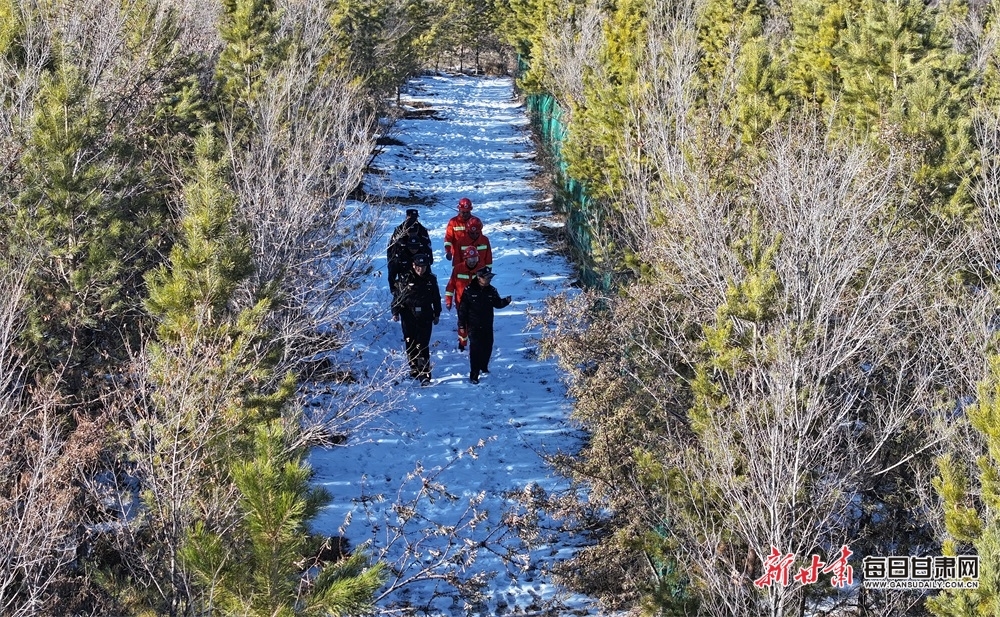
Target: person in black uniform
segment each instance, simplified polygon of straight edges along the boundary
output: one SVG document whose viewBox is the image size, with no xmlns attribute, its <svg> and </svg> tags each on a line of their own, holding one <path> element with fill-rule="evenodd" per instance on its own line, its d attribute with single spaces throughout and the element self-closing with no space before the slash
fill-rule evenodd
<svg viewBox="0 0 1000 617">
<path fill-rule="evenodd" d="M 390 245 L 398 241 L 408 234 L 417 234 L 419 238 L 425 242 L 428 248 L 431 244 L 428 230 L 418 220 L 419 213 L 417 209 L 406 209 L 406 219 L 395 228 L 390 240 Z"/>
<path fill-rule="evenodd" d="M 429 346 L 433 325 L 438 324 L 442 309 L 440 291 L 436 277 L 430 270 L 430 256 L 424 253 L 418 253 L 413 257 L 411 269 L 404 273 L 398 278 L 392 306 L 393 320 L 401 322 L 411 377 L 419 379 L 424 386 L 431 381 L 431 372 Z"/>
<path fill-rule="evenodd" d="M 433 263 L 432 249 L 429 238 L 425 229 L 423 236 L 418 232 L 422 227 L 411 226 L 400 234 L 387 248 L 387 278 L 390 290 L 395 297 L 399 276 L 411 270 L 414 255 L 421 253 L 427 255 L 431 263 Z"/>
<path fill-rule="evenodd" d="M 489 373 L 489 362 L 492 352 L 494 337 L 493 327 L 494 321 L 494 310 L 508 306 L 512 300 L 511 296 L 501 298 L 497 290 L 490 283 L 494 273 L 488 265 L 477 271 L 475 277 L 464 290 L 458 313 L 459 327 L 464 327 L 468 331 L 470 359 L 470 382 L 479 383 L 480 373 Z"/>
</svg>

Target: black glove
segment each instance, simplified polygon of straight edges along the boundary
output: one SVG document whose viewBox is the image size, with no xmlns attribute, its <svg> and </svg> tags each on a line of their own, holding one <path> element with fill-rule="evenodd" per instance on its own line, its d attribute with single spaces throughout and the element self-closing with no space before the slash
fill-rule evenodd
<svg viewBox="0 0 1000 617">
<path fill-rule="evenodd" d="M 439 317 L 435 317 L 433 320 L 433 324 L 436 325 L 438 325 L 439 321 Z"/>
</svg>

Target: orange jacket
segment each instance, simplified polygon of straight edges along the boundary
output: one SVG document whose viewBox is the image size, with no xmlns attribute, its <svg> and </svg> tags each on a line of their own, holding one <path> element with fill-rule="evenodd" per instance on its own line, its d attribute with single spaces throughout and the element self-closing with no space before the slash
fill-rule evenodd
<svg viewBox="0 0 1000 617">
<path fill-rule="evenodd" d="M 462 255 L 458 247 L 462 244 L 468 245 L 470 242 L 466 234 L 466 225 L 469 217 L 463 219 L 461 213 L 451 218 L 447 224 L 444 241 L 444 247 L 446 255 Z"/>
<path fill-rule="evenodd" d="M 456 251 L 458 255 L 463 255 L 469 246 L 474 246 L 479 254 L 479 261 L 476 268 L 487 266 L 492 266 L 493 263 L 491 245 L 487 235 L 481 234 L 474 240 L 466 236 L 462 244 L 458 245 L 458 250 Z"/>
<path fill-rule="evenodd" d="M 445 302 L 446 308 L 450 309 L 455 304 L 456 306 L 460 303 L 462 294 L 473 278 L 476 271 L 481 267 L 479 262 L 470 268 L 465 260 L 455 262 L 450 279 L 446 286 L 445 297 Z"/>
</svg>

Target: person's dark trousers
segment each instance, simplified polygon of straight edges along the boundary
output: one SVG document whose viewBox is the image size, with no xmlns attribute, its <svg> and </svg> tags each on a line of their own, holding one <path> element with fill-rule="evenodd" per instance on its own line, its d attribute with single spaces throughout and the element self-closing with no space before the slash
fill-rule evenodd
<svg viewBox="0 0 1000 617">
<path fill-rule="evenodd" d="M 404 313 L 401 317 L 401 325 L 406 346 L 406 350 L 412 376 L 421 379 L 429 379 L 431 374 L 429 346 L 433 325 L 431 321 L 413 317 Z"/>
<path fill-rule="evenodd" d="M 492 330 L 484 331 L 470 330 L 469 335 L 470 371 L 470 378 L 474 380 L 478 379 L 480 373 L 488 371 L 490 358 L 492 353 L 494 338 Z"/>
</svg>

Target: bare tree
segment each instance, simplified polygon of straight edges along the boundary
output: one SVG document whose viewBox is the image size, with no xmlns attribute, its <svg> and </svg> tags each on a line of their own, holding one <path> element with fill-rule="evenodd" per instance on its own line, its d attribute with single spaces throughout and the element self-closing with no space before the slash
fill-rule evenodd
<svg viewBox="0 0 1000 617">
<path fill-rule="evenodd" d="M 997 257 L 1000 246 L 1000 221 L 996 206 L 1000 193 L 1000 109 L 986 102 L 975 109 L 975 131 L 980 157 L 980 173 L 972 193 L 977 207 L 977 217 L 958 238 L 961 247 L 955 267 L 955 284 L 951 300 L 937 312 L 950 320 L 951 327 L 944 330 L 939 342 L 955 374 L 956 394 L 952 407 L 939 428 L 944 443 L 933 484 L 934 494 L 924 496 L 937 536 L 946 550 L 963 550 L 970 546 L 979 554 L 985 571 L 995 570 L 997 563 L 991 547 L 995 516 L 991 509 L 991 479 L 996 463 L 994 437 L 990 430 L 989 413 L 995 406 L 997 332 L 1000 321 L 997 305 L 1000 268 Z M 986 592 L 945 591 L 930 599 L 928 606 L 935 615 L 952 614 L 958 606 L 967 605 L 981 611 L 995 601 L 995 591 L 988 588 Z"/>
<path fill-rule="evenodd" d="M 134 402 L 126 412 L 130 435 L 127 440 L 129 468 L 116 476 L 114 492 L 125 497 L 122 505 L 108 509 L 113 541 L 123 556 L 122 569 L 147 592 L 146 605 L 164 607 L 172 615 L 186 615 L 196 603 L 196 591 L 179 555 L 197 520 L 223 526 L 236 515 L 237 491 L 228 478 L 226 451 L 241 435 L 242 420 L 232 417 L 235 393 L 242 388 L 245 374 L 225 368 L 227 361 L 220 353 L 225 345 L 212 346 L 203 341 L 201 345 L 157 345 L 155 351 L 136 361 L 136 380 L 123 400 Z"/>
<path fill-rule="evenodd" d="M 27 390 L 15 343 L 21 326 L 20 319 L 26 269 L 0 266 L 0 287 L 6 291 L 0 299 L 0 419 L 6 427 L 0 439 L 0 535 L 0 613 L 14 616 L 43 614 L 58 610 L 57 586 L 64 582 L 78 554 L 80 514 L 72 486 L 78 479 L 75 467 L 93 456 L 86 443 L 77 440 L 67 443 L 58 411 L 60 401 L 49 384 Z"/>
<path fill-rule="evenodd" d="M 861 149 L 844 148 L 828 142 L 818 126 L 795 124 L 772 136 L 763 168 L 754 178 L 754 223 L 745 219 L 733 236 L 750 234 L 755 223 L 775 249 L 771 269 L 776 286 L 773 299 L 745 299 L 772 303 L 773 317 L 728 310 L 700 320 L 712 324 L 704 336 L 726 334 L 735 360 L 710 359 L 710 378 L 718 389 L 704 426 L 693 425 L 698 445 L 685 451 L 686 460 L 668 459 L 686 477 L 688 490 L 710 485 L 717 494 L 702 504 L 711 509 L 723 504 L 726 516 L 677 516 L 679 530 L 693 523 L 686 545 L 693 548 L 695 571 L 703 573 L 713 614 L 801 614 L 807 604 L 801 588 L 774 586 L 761 599 L 748 583 L 733 586 L 731 556 L 720 554 L 717 547 L 737 539 L 762 560 L 772 548 L 801 557 L 821 552 L 829 562 L 837 549 L 856 541 L 869 490 L 880 495 L 879 482 L 909 462 L 896 457 L 902 448 L 915 457 L 932 453 L 932 436 L 916 427 L 935 405 L 935 365 L 931 340 L 918 334 L 920 309 L 933 276 L 939 271 L 938 247 L 907 231 L 895 214 L 901 199 L 895 166 Z M 758 275 L 746 269 L 751 255 L 737 253 L 723 262 L 740 264 L 727 278 L 726 295 L 714 299 L 721 308 L 736 294 L 755 292 L 733 288 Z M 684 340 L 668 326 L 664 334 L 678 342 Z M 687 358 L 691 366 L 704 362 L 696 353 Z M 715 537 L 718 544 L 699 542 L 697 538 Z"/>
<path fill-rule="evenodd" d="M 0 49 L 0 100 L 4 101 L 0 108 L 0 155 L 4 161 L 0 169 L 0 177 L 10 189 L 18 189 L 20 180 L 14 163 L 24 151 L 26 138 L 30 129 L 35 97 L 39 87 L 40 78 L 51 58 L 51 43 L 44 22 L 37 17 L 37 9 L 28 3 L 14 3 L 14 23 L 11 31 L 17 35 L 11 43 L 19 47 L 21 54 L 11 54 L 12 50 Z M 3 209 L 11 208 L 13 204 L 3 203 Z"/>
<path fill-rule="evenodd" d="M 665 559 L 681 569 L 705 614 L 800 615 L 829 592 L 829 585 L 754 585 L 772 548 L 797 557 L 793 574 L 812 553 L 832 562 L 842 545 L 881 547 L 869 514 L 910 489 L 909 476 L 927 478 L 928 463 L 941 441 L 932 429 L 946 379 L 937 347 L 941 322 L 925 319 L 925 309 L 938 297 L 955 256 L 950 240 L 916 232 L 901 216 L 907 196 L 900 160 L 831 141 L 819 123 L 802 119 L 770 132 L 761 162 L 746 169 L 748 192 L 714 185 L 712 160 L 692 156 L 672 104 L 642 109 L 649 126 L 670 126 L 644 143 L 647 165 L 633 169 L 626 219 L 643 219 L 647 225 L 621 230 L 622 237 L 644 238 L 641 253 L 651 271 L 614 298 L 583 297 L 549 311 L 550 343 L 573 373 L 578 417 L 595 433 L 584 454 L 567 468 L 615 510 L 609 523 L 618 538 L 635 534 L 638 555 L 611 541 L 580 554 L 602 576 L 615 576 L 621 594 L 670 586 Z M 840 605 L 858 607 L 857 593 L 843 591 L 832 596 Z M 880 599 L 882 615 L 900 610 L 902 599 Z M 598 561 L 600 554 L 613 555 L 618 574 Z M 624 355 L 615 341 L 628 342 Z M 682 90 L 673 100 L 685 102 Z"/>
<path fill-rule="evenodd" d="M 326 10 L 320 3 L 290 3 L 283 14 L 283 34 L 289 38 L 291 52 L 263 82 L 260 94 L 250 105 L 251 129 L 246 143 L 230 135 L 234 182 L 241 217 L 249 230 L 256 272 L 247 288 L 246 303 L 254 303 L 257 293 L 267 289 L 277 297 L 274 325 L 284 355 L 282 370 L 292 370 L 302 382 L 340 381 L 335 407 L 312 415 L 311 429 L 305 434 L 321 443 L 340 436 L 376 412 L 383 388 L 394 377 L 388 367 L 376 374 L 359 375 L 349 359 L 337 354 L 352 332 L 370 319 L 359 284 L 371 271 L 369 252 L 382 227 L 378 204 L 354 200 L 375 145 L 375 120 L 363 91 L 346 77 L 329 71 L 326 62 Z"/>
<path fill-rule="evenodd" d="M 544 84 L 566 109 L 585 103 L 584 78 L 590 71 L 599 70 L 597 55 L 603 42 L 602 32 L 605 19 L 603 6 L 596 2 L 585 2 L 576 12 L 551 14 L 549 28 L 554 35 L 541 43 L 545 46 L 536 62 L 545 67 L 551 83 Z"/>
</svg>

